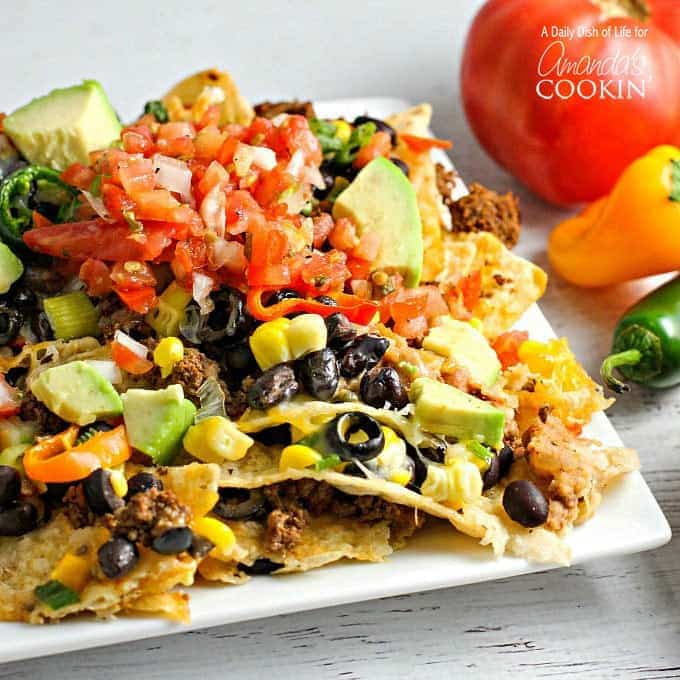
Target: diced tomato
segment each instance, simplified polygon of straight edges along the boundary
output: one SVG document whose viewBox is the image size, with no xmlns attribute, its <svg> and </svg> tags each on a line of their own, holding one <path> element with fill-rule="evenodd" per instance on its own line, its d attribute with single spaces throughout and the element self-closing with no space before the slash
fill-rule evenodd
<svg viewBox="0 0 680 680">
<path fill-rule="evenodd" d="M 358 258 L 350 257 L 347 262 L 347 266 L 351 274 L 351 279 L 367 279 L 373 267 L 372 262 Z"/>
<path fill-rule="evenodd" d="M 154 365 L 151 361 L 136 354 L 128 348 L 114 340 L 110 344 L 113 361 L 123 370 L 134 375 L 141 375 L 150 371 Z"/>
<path fill-rule="evenodd" d="M 171 264 L 172 269 L 175 276 L 181 284 L 188 288 L 191 288 L 192 277 L 193 271 L 201 268 L 205 266 L 207 262 L 207 248 L 204 239 L 195 238 L 179 242 L 176 247 L 174 257 Z"/>
<path fill-rule="evenodd" d="M 341 217 L 335 223 L 335 225 L 329 234 L 328 239 L 331 245 L 335 248 L 342 251 L 351 252 L 359 243 L 359 238 L 357 234 L 356 227 L 352 221 L 347 218 Z"/>
<path fill-rule="evenodd" d="M 185 240 L 189 235 L 191 227 L 190 223 L 170 222 L 149 220 L 144 221 L 145 233 L 151 233 L 160 232 L 169 239 L 176 240 Z"/>
<path fill-rule="evenodd" d="M 218 183 L 205 195 L 200 206 L 199 212 L 207 229 L 214 234 L 220 237 L 224 236 L 226 224 L 226 195 Z"/>
<path fill-rule="evenodd" d="M 300 287 L 304 293 L 313 296 L 334 291 L 342 290 L 345 281 L 349 278 L 350 274 L 346 264 L 346 255 L 338 250 L 332 250 L 326 253 L 315 251 L 309 257 L 305 258 L 305 262 L 300 272 L 301 283 Z"/>
<path fill-rule="evenodd" d="M 226 187 L 229 182 L 229 174 L 221 164 L 216 161 L 212 161 L 208 166 L 199 183 L 198 184 L 198 188 L 202 196 L 204 196 L 214 187 L 218 185 L 222 188 Z"/>
<path fill-rule="evenodd" d="M 528 332 L 514 330 L 502 334 L 495 339 L 492 346 L 498 357 L 504 370 L 505 369 L 520 362 L 518 351 L 521 344 L 530 338 Z"/>
<path fill-rule="evenodd" d="M 304 155 L 306 163 L 318 166 L 321 162 L 323 158 L 320 144 L 317 138 L 310 129 L 307 119 L 303 116 L 299 115 L 290 115 L 282 124 L 278 129 L 279 133 L 291 157 L 296 150 L 301 150 Z"/>
<path fill-rule="evenodd" d="M 96 258 L 106 261 L 152 260 L 159 256 L 171 240 L 159 229 L 148 230 L 144 233 L 133 234 L 126 225 L 112 225 L 99 220 L 55 225 L 27 231 L 24 235 L 24 240 L 28 247 L 35 251 L 61 258 L 77 261 Z"/>
<path fill-rule="evenodd" d="M 290 269 L 283 261 L 289 250 L 288 240 L 284 232 L 277 228 L 262 228 L 252 232 L 250 236 L 250 251 L 248 271 L 248 285 L 267 287 L 284 286 L 290 283 Z"/>
<path fill-rule="evenodd" d="M 205 111 L 196 127 L 200 130 L 210 126 L 216 127 L 219 123 L 221 115 L 221 104 L 213 104 Z"/>
<path fill-rule="evenodd" d="M 157 282 L 152 270 L 148 264 L 144 262 L 129 260 L 131 261 L 118 262 L 113 265 L 110 276 L 116 287 L 121 289 L 132 290 L 148 287 L 154 287 Z"/>
<path fill-rule="evenodd" d="M 406 338 L 420 338 L 424 336 L 428 329 L 428 324 L 427 319 L 421 315 L 410 319 L 400 319 L 399 321 L 395 321 L 393 328 L 394 332 Z"/>
<path fill-rule="evenodd" d="M 376 158 L 381 156 L 385 157 L 389 156 L 391 149 L 391 139 L 389 134 L 385 132 L 379 131 L 374 133 L 369 142 L 364 147 L 360 149 L 354 161 L 353 165 L 358 168 L 363 167 Z"/>
<path fill-rule="evenodd" d="M 198 160 L 208 162 L 212 161 L 216 158 L 219 151 L 222 148 L 226 135 L 220 131 L 216 124 L 209 124 L 202 128 L 194 141 L 195 151 L 195 155 Z M 218 112 L 218 120 L 219 118 L 219 110 Z"/>
<path fill-rule="evenodd" d="M 89 190 L 96 176 L 96 172 L 91 168 L 80 163 L 74 163 L 65 169 L 60 176 L 63 181 L 80 189 Z"/>
<path fill-rule="evenodd" d="M 157 136 L 157 140 L 172 140 L 182 138 L 194 139 L 196 136 L 196 131 L 192 123 L 179 121 L 181 122 L 170 122 L 160 125 Z"/>
<path fill-rule="evenodd" d="M 151 159 L 143 158 L 135 158 L 119 165 L 118 173 L 120 181 L 124 189 L 130 197 L 134 197 L 137 193 L 150 191 L 154 189 L 156 183 L 156 179 L 153 166 Z"/>
<path fill-rule="evenodd" d="M 47 226 L 51 226 L 53 223 L 46 217 L 37 211 L 35 209 L 32 213 L 32 218 L 33 228 L 39 229 L 39 228 Z"/>
<path fill-rule="evenodd" d="M 250 126 L 245 130 L 242 141 L 252 145 L 263 145 L 271 147 L 278 134 L 278 130 L 274 125 L 271 120 L 261 117 L 256 117 L 252 122 Z"/>
<path fill-rule="evenodd" d="M 117 148 L 108 148 L 108 149 L 92 152 L 90 154 L 91 162 L 96 173 L 101 174 L 106 177 L 111 178 L 107 181 L 118 183 L 118 167 L 120 163 L 127 161 L 129 154 L 122 150 Z"/>
<path fill-rule="evenodd" d="M 213 270 L 224 270 L 224 273 L 231 274 L 244 274 L 248 263 L 245 254 L 243 244 L 236 241 L 228 241 L 224 239 L 216 239 L 210 242 L 207 249 L 208 265 Z"/>
<path fill-rule="evenodd" d="M 361 236 L 358 244 L 352 251 L 352 256 L 359 259 L 370 262 L 374 261 L 379 254 L 382 240 L 380 234 L 370 230 L 366 230 Z"/>
<path fill-rule="evenodd" d="M 399 139 L 405 143 L 411 150 L 417 153 L 422 153 L 430 150 L 434 148 L 445 149 L 451 148 L 452 144 L 449 140 L 444 140 L 431 137 L 422 137 L 403 133 L 399 135 Z"/>
<path fill-rule="evenodd" d="M 15 389 L 7 383 L 3 374 L 0 374 L 0 418 L 6 418 L 18 414 L 20 410 L 20 406 L 17 398 Z"/>
<path fill-rule="evenodd" d="M 422 285 L 419 290 L 425 290 L 427 297 L 424 313 L 428 321 L 440 316 L 448 314 L 448 306 L 439 288 L 435 285 Z"/>
<path fill-rule="evenodd" d="M 246 231 L 253 232 L 262 228 L 265 222 L 263 211 L 249 192 L 242 190 L 238 190 L 229 193 L 226 197 L 226 219 L 227 231 L 231 234 L 238 234 Z"/>
<path fill-rule="evenodd" d="M 118 186 L 108 182 L 101 185 L 101 197 L 108 212 L 112 219 L 118 221 L 124 221 L 124 212 L 135 211 L 135 202 Z"/>
<path fill-rule="evenodd" d="M 461 293 L 464 306 L 471 312 L 480 299 L 482 288 L 481 271 L 477 270 L 459 280 L 456 287 Z"/>
<path fill-rule="evenodd" d="M 79 278 L 86 284 L 89 295 L 97 297 L 105 295 L 112 290 L 112 283 L 109 268 L 102 260 L 91 258 L 84 261 L 79 270 Z"/>
<path fill-rule="evenodd" d="M 180 204 L 167 189 L 156 189 L 149 191 L 145 191 L 135 194 L 134 200 L 135 204 L 135 215 L 137 219 L 173 222 L 192 223 L 194 217 L 196 213 L 187 205 Z"/>
<path fill-rule="evenodd" d="M 216 160 L 225 167 L 232 163 L 236 148 L 241 140 L 236 136 L 230 136 L 224 141 L 217 154 Z"/>
<path fill-rule="evenodd" d="M 321 214 L 313 218 L 313 248 L 319 248 L 323 245 L 334 226 L 334 222 L 330 214 L 326 213 L 321 213 Z"/>
<path fill-rule="evenodd" d="M 122 289 L 115 285 L 114 289 L 122 301 L 131 309 L 141 314 L 145 314 L 157 304 L 157 298 L 154 287 L 148 286 L 135 289 Z"/>
<path fill-rule="evenodd" d="M 263 173 L 254 188 L 253 194 L 258 203 L 262 206 L 266 207 L 278 202 L 284 192 L 293 186 L 296 182 L 294 177 L 283 169 L 278 167 L 269 172 Z"/>
<path fill-rule="evenodd" d="M 448 309 L 443 297 L 436 286 L 421 286 L 413 289 L 401 288 L 391 293 L 384 298 L 381 304 L 381 320 L 385 323 L 391 318 L 394 322 L 394 330 L 405 337 L 410 338 L 421 337 L 427 330 L 430 320 L 447 313 Z"/>
<path fill-rule="evenodd" d="M 132 126 L 128 126 L 122 131 L 121 136 L 123 148 L 126 152 L 136 154 L 138 153 L 147 156 L 154 152 L 154 141 L 150 130 L 147 125 L 139 124 Z"/>
</svg>

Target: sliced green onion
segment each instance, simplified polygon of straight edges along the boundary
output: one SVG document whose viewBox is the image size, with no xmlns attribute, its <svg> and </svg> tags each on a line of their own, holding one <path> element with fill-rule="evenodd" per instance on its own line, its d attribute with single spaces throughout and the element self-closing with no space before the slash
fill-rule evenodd
<svg viewBox="0 0 680 680">
<path fill-rule="evenodd" d="M 468 440 L 465 445 L 466 447 L 472 454 L 481 459 L 488 465 L 490 464 L 494 456 L 494 455 L 489 449 L 484 446 L 479 442 L 475 440 Z"/>
<path fill-rule="evenodd" d="M 173 282 L 167 287 L 159 297 L 158 305 L 146 315 L 146 322 L 162 337 L 177 336 L 180 331 L 180 325 L 184 317 L 186 308 L 192 298 L 191 292 L 184 289 L 175 282 Z"/>
<path fill-rule="evenodd" d="M 99 197 L 101 192 L 101 186 L 103 178 L 103 174 L 97 174 L 91 183 L 89 191 L 93 196 Z"/>
<path fill-rule="evenodd" d="M 52 609 L 56 610 L 66 606 L 78 603 L 80 600 L 79 594 L 56 580 L 50 580 L 43 584 L 36 587 L 34 591 L 37 598 Z"/>
<path fill-rule="evenodd" d="M 317 462 L 314 466 L 316 471 L 323 471 L 340 465 L 343 462 L 337 454 L 331 454 L 326 456 Z"/>
<path fill-rule="evenodd" d="M 150 114 L 154 116 L 159 123 L 167 123 L 169 119 L 167 110 L 160 100 L 151 100 L 146 103 L 144 107 L 144 114 Z"/>
<path fill-rule="evenodd" d="M 99 329 L 98 325 L 99 315 L 88 296 L 81 290 L 63 295 L 45 299 L 43 303 L 46 315 L 57 339 L 71 339 L 99 335 Z"/>
<path fill-rule="evenodd" d="M 131 232 L 136 233 L 142 232 L 144 227 L 142 223 L 136 219 L 134 212 L 130 210 L 124 210 L 122 214 Z"/>
</svg>

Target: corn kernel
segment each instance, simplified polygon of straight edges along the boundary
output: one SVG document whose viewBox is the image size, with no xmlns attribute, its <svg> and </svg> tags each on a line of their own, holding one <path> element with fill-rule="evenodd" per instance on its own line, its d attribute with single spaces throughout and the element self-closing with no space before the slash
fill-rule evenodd
<svg viewBox="0 0 680 680">
<path fill-rule="evenodd" d="M 482 320 L 476 317 L 472 317 L 469 321 L 469 324 L 474 328 L 482 334 L 484 330 L 484 326 Z"/>
<path fill-rule="evenodd" d="M 337 119 L 332 121 L 336 128 L 335 136 L 342 141 L 343 145 L 347 143 L 352 133 L 352 129 L 350 125 L 347 121 L 341 119 Z"/>
<path fill-rule="evenodd" d="M 245 456 L 253 441 L 249 436 L 241 432 L 233 422 L 223 416 L 212 416 L 202 420 L 189 428 L 183 439 L 183 446 L 186 451 L 199 460 L 206 463 L 222 463 L 226 460 L 231 461 L 239 460 Z"/>
<path fill-rule="evenodd" d="M 457 509 L 468 503 L 475 501 L 481 496 L 483 485 L 480 472 L 476 465 L 462 459 L 457 459 L 447 469 L 449 481 L 449 496 L 448 501 L 451 506 Z"/>
<path fill-rule="evenodd" d="M 119 470 L 115 469 L 110 469 L 110 482 L 114 493 L 121 498 L 123 498 L 127 495 L 128 489 L 127 481 L 123 473 Z"/>
<path fill-rule="evenodd" d="M 319 453 L 310 447 L 299 444 L 295 444 L 285 447 L 281 453 L 279 464 L 279 470 L 284 471 L 291 468 L 296 469 L 303 469 L 313 465 L 320 461 L 323 457 Z"/>
<path fill-rule="evenodd" d="M 231 528 L 224 523 L 214 518 L 208 517 L 203 517 L 194 521 L 191 526 L 192 530 L 198 535 L 210 541 L 215 547 L 210 551 L 209 555 L 217 559 L 228 556 L 228 555 L 236 543 L 236 538 Z"/>
<path fill-rule="evenodd" d="M 161 376 L 164 378 L 170 375 L 175 365 L 183 359 L 184 355 L 184 347 L 182 341 L 175 337 L 165 337 L 157 345 L 153 353 L 154 363 L 161 368 Z"/>
<path fill-rule="evenodd" d="M 262 370 L 266 370 L 280 363 L 289 361 L 293 358 L 287 336 L 287 331 L 291 323 L 290 319 L 282 318 L 267 322 L 256 328 L 249 340 L 250 347 L 258 365 Z"/>
<path fill-rule="evenodd" d="M 406 486 L 410 482 L 411 478 L 411 473 L 407 470 L 396 470 L 389 476 L 389 481 L 393 482 L 402 486 Z"/>
<path fill-rule="evenodd" d="M 51 572 L 50 578 L 60 582 L 65 586 L 76 592 L 82 591 L 90 577 L 91 569 L 91 561 L 85 557 L 78 556 L 72 553 L 66 553 L 59 561 Z"/>
<path fill-rule="evenodd" d="M 292 356 L 292 358 L 297 359 L 311 352 L 321 350 L 326 346 L 327 340 L 327 330 L 323 317 L 317 314 L 303 314 L 290 321 L 290 325 L 286 331 L 286 335 Z"/>
</svg>

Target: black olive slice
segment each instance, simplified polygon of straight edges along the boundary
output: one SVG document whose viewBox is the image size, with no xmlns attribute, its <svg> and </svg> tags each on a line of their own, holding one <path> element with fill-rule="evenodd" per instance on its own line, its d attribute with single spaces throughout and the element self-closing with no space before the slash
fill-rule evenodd
<svg viewBox="0 0 680 680">
<path fill-rule="evenodd" d="M 381 453 L 385 445 L 384 435 L 379 423 L 374 419 L 361 412 L 354 411 L 338 415 L 327 425 L 326 438 L 330 450 L 336 453 L 342 460 L 349 461 L 355 459 L 363 462 L 373 459 Z M 362 431 L 366 436 L 365 441 L 355 442 L 350 441 L 351 436 Z"/>
</svg>

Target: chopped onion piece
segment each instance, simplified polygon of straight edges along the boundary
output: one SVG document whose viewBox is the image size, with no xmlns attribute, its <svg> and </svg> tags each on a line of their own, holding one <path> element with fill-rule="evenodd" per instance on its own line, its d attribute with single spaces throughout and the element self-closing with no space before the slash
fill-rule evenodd
<svg viewBox="0 0 680 680">
<path fill-rule="evenodd" d="M 280 127 L 288 118 L 289 114 L 285 113 L 281 113 L 271 119 L 272 124 L 276 127 Z"/>
<path fill-rule="evenodd" d="M 80 190 L 89 204 L 99 216 L 108 222 L 113 222 L 112 218 L 105 205 L 102 199 L 93 195 L 93 194 L 86 190 Z"/>
<path fill-rule="evenodd" d="M 299 180 L 301 171 L 304 169 L 305 161 L 304 155 L 302 151 L 298 148 L 293 154 L 287 166 L 286 171 L 292 175 Z"/>
<path fill-rule="evenodd" d="M 282 201 L 287 206 L 289 214 L 298 214 L 305 206 L 309 197 L 305 189 L 304 185 L 301 185 Z"/>
<path fill-rule="evenodd" d="M 114 341 L 126 348 L 142 359 L 146 359 L 148 354 L 148 348 L 141 343 L 135 340 L 125 333 L 117 329 L 114 335 Z"/>
<path fill-rule="evenodd" d="M 187 164 L 183 161 L 156 153 L 152 158 L 156 181 L 159 186 L 168 190 L 179 194 L 184 202 L 194 206 L 194 201 L 191 189 L 191 185 L 192 173 Z"/>
<path fill-rule="evenodd" d="M 320 189 L 325 189 L 325 182 L 318 167 L 311 166 L 305 166 L 302 171 L 301 176 L 302 181 L 306 182 Z"/>
<path fill-rule="evenodd" d="M 88 364 L 104 377 L 107 380 L 114 385 L 122 383 L 122 374 L 120 369 L 114 361 L 104 360 L 93 360 L 89 359 L 84 362 Z"/>
<path fill-rule="evenodd" d="M 236 173 L 239 177 L 244 177 L 249 171 L 252 165 L 254 165 L 266 171 L 273 169 L 276 165 L 276 155 L 273 150 L 266 147 L 249 145 L 243 143 L 239 143 L 236 148 L 233 159 L 234 166 Z"/>
<path fill-rule="evenodd" d="M 209 296 L 214 284 L 213 279 L 206 275 L 196 271 L 193 276 L 192 296 L 199 306 L 201 315 L 207 315 L 214 310 L 214 304 Z"/>
</svg>

